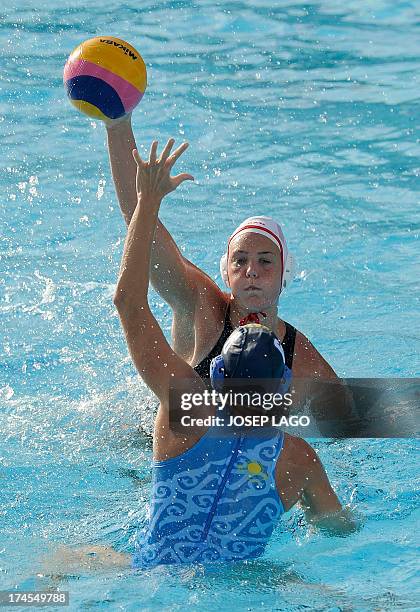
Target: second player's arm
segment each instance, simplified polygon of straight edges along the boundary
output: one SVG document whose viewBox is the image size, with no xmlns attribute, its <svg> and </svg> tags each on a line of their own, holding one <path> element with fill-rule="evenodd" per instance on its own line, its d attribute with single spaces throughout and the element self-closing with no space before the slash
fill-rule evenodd
<svg viewBox="0 0 420 612">
<path fill-rule="evenodd" d="M 193 311 L 196 299 L 197 282 L 200 282 L 200 271 L 183 256 L 172 237 L 158 218 L 152 243 L 151 258 L 150 281 L 157 292 L 174 310 Z M 112 174 L 117 195 L 121 210 L 128 227 L 137 205 L 136 178 L 136 164 L 132 156 L 132 150 L 137 148 L 131 124 L 131 118 L 129 117 L 121 121 L 111 123 L 107 125 L 108 148 Z"/>
</svg>

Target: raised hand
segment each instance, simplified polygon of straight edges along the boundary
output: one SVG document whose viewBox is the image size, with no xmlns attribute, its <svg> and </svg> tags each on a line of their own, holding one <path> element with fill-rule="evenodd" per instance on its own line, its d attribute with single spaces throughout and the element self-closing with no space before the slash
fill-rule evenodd
<svg viewBox="0 0 420 612">
<path fill-rule="evenodd" d="M 194 180 L 193 176 L 186 173 L 182 173 L 172 177 L 170 175 L 171 170 L 176 161 L 189 146 L 186 142 L 182 144 L 171 154 L 170 153 L 175 141 L 173 139 L 169 139 L 159 158 L 157 160 L 157 152 L 158 142 L 154 140 L 151 146 L 148 161 L 143 161 L 136 148 L 133 151 L 133 156 L 137 165 L 136 188 L 138 197 L 141 196 L 161 200 L 164 196 L 173 191 L 185 180 Z"/>
</svg>

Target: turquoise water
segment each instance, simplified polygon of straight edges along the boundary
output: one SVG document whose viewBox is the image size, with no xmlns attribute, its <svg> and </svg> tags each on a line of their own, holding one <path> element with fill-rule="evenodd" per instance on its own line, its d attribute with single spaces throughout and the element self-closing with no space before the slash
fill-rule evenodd
<svg viewBox="0 0 420 612">
<path fill-rule="evenodd" d="M 149 87 L 133 121 L 141 151 L 154 139 L 188 139 L 191 145 L 178 167 L 195 175 L 197 184 L 186 184 L 163 203 L 162 218 L 187 256 L 220 282 L 217 265 L 229 232 L 248 214 L 270 214 L 281 222 L 298 263 L 297 279 L 280 302 L 280 314 L 306 334 L 342 377 L 419 376 L 419 285 L 418 138 L 419 6 L 415 1 L 221 2 L 108 2 L 105 9 L 87 2 L 21 2 L 0 12 L 1 63 L 0 104 L 2 223 L 0 273 L 0 441 L 1 474 L 0 589 L 34 586 L 42 554 L 58 544 L 102 543 L 131 552 L 137 527 L 145 518 L 150 478 L 150 447 L 137 425 L 150 430 L 153 398 L 138 378 L 130 362 L 112 299 L 125 233 L 109 174 L 103 125 L 78 115 L 66 100 L 60 75 L 68 53 L 82 40 L 102 33 L 126 38 L 140 50 L 148 65 Z M 162 568 L 140 575 L 130 571 L 81 573 L 59 581 L 60 587 L 70 591 L 72 609 L 102 608 L 129 610 L 227 609 L 328 610 L 414 609 L 416 605 L 418 490 L 418 443 L 413 440 L 349 440 L 332 444 L 321 440 L 315 444 L 342 499 L 365 517 L 362 532 L 347 538 L 330 538 L 308 529 L 299 510 L 288 514 L 278 529 L 263 560 L 226 568 Z M 170 327 L 170 311 L 158 296 L 151 293 L 152 306 L 167 333 Z"/>
</svg>

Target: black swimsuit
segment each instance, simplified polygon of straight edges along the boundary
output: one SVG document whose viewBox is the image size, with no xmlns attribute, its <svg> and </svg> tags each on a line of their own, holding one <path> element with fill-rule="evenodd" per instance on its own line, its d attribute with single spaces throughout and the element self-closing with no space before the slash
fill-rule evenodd
<svg viewBox="0 0 420 612">
<path fill-rule="evenodd" d="M 215 357 L 221 354 L 224 345 L 227 339 L 234 330 L 230 320 L 230 307 L 228 307 L 226 311 L 223 330 L 218 341 L 211 351 L 194 369 L 202 378 L 209 378 L 210 366 L 211 360 Z M 295 340 L 296 336 L 296 328 L 285 321 L 286 332 L 282 342 L 281 341 L 285 356 L 285 363 L 291 371 L 293 361 Z"/>
</svg>

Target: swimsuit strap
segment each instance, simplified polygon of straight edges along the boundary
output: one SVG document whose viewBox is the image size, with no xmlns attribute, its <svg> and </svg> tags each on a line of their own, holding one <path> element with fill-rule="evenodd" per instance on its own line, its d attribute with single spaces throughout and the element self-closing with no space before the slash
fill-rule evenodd
<svg viewBox="0 0 420 612">
<path fill-rule="evenodd" d="M 229 303 L 226 310 L 224 322 L 224 327 L 221 335 L 219 339 L 219 343 L 224 337 L 223 345 L 227 339 L 234 330 L 234 329 L 231 323 L 230 314 L 230 303 Z"/>
<path fill-rule="evenodd" d="M 291 371 L 293 362 L 295 341 L 296 337 L 296 328 L 284 321 L 286 328 L 286 332 L 284 337 L 281 343 L 284 351 L 285 357 L 285 364 Z"/>
</svg>

